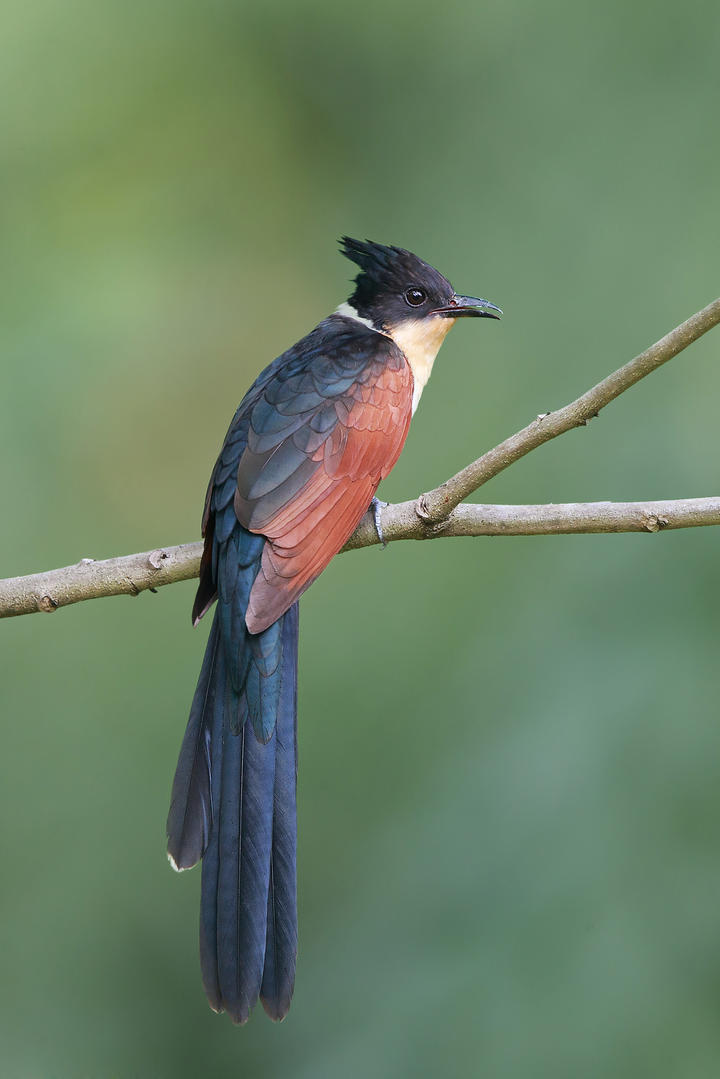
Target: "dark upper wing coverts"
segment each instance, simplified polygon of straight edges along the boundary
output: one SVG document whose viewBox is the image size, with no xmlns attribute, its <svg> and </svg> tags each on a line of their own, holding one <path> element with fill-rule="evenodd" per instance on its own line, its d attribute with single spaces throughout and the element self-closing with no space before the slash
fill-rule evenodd
<svg viewBox="0 0 720 1079">
<path fill-rule="evenodd" d="M 381 478 L 389 472 L 404 443 L 411 412 L 412 376 L 404 357 L 389 337 L 333 315 L 289 351 L 272 363 L 259 377 L 236 412 L 212 477 L 203 524 L 206 529 L 211 512 L 214 516 L 214 537 L 211 541 L 213 578 L 226 560 L 220 555 L 238 523 L 268 540 L 276 557 L 262 560 L 262 590 L 255 589 L 247 616 L 247 628 L 255 634 L 278 618 L 317 575 L 341 546 L 363 513 Z M 237 612 L 237 599 L 226 594 L 226 599 Z M 322 522 L 322 535 L 313 534 Z"/>
</svg>

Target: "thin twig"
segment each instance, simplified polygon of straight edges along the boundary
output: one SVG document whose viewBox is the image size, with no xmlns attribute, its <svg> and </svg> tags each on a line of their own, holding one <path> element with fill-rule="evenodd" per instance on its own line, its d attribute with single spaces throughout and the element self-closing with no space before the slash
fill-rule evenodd
<svg viewBox="0 0 720 1079">
<path fill-rule="evenodd" d="M 556 411 L 543 415 L 463 469 L 432 491 L 420 496 L 417 502 L 417 513 L 427 521 L 440 521 L 462 502 L 489 480 L 526 454 L 548 441 L 576 427 L 583 426 L 619 395 L 682 351 L 720 322 L 720 298 L 718 298 L 619 369 L 614 372 L 571 403 Z"/>
<path fill-rule="evenodd" d="M 417 517 L 415 501 L 386 506 L 382 513 L 383 535 L 388 542 L 406 539 L 422 540 L 441 537 L 546 535 L 621 532 L 647 532 L 720 524 L 720 497 L 663 501 L 623 503 L 604 502 L 538 505 L 461 505 L 438 525 L 429 524 Z M 198 576 L 202 544 L 198 542 L 101 561 L 83 560 L 77 564 L 43 573 L 0 581 L 0 618 L 41 611 L 48 612 L 84 600 L 122 594 L 136 595 L 145 590 Z M 367 513 L 343 550 L 351 550 L 379 543 L 372 516 Z"/>
</svg>

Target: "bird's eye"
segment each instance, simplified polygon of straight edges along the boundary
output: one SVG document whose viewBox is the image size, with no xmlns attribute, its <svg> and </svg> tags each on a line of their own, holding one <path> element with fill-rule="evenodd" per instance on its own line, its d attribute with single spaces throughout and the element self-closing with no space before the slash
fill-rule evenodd
<svg viewBox="0 0 720 1079">
<path fill-rule="evenodd" d="M 411 287 L 405 293 L 405 300 L 409 306 L 415 307 L 419 307 L 425 302 L 427 295 L 423 289 L 415 287 Z"/>
</svg>

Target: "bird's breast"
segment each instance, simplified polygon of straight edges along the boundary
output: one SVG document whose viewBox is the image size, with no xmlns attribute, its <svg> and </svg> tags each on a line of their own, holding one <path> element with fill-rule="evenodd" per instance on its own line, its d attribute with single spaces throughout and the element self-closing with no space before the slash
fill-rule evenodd
<svg viewBox="0 0 720 1079">
<path fill-rule="evenodd" d="M 430 376 L 436 356 L 447 334 L 454 324 L 454 320 L 440 317 L 408 320 L 392 328 L 388 333 L 403 353 L 412 371 L 414 383 L 412 406 L 413 415 L 417 407 L 423 390 Z"/>
</svg>

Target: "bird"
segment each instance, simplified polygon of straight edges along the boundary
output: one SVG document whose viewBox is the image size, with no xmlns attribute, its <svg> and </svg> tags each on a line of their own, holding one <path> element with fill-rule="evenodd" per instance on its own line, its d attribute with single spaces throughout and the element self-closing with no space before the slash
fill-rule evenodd
<svg viewBox="0 0 720 1079">
<path fill-rule="evenodd" d="M 203 550 L 192 618 L 194 625 L 217 602 L 173 782 L 167 828 L 169 861 L 177 871 L 201 863 L 200 955 L 203 984 L 211 1008 L 243 1025 L 259 999 L 272 1020 L 285 1018 L 294 990 L 297 949 L 296 837 L 298 600 L 344 545 L 368 509 L 372 507 L 380 540 L 384 540 L 376 490 L 396 463 L 441 343 L 459 318 L 500 318 L 502 310 L 487 300 L 457 294 L 443 274 L 406 249 L 343 237 L 340 250 L 358 269 L 350 298 L 262 371 L 243 398 L 231 422 L 210 478 L 202 518 Z"/>
</svg>

